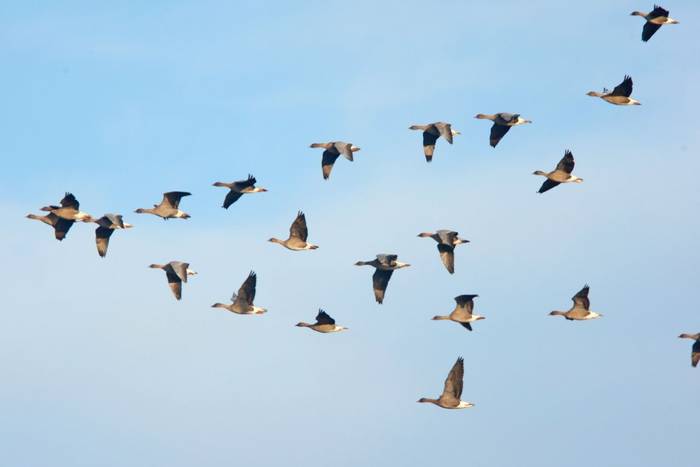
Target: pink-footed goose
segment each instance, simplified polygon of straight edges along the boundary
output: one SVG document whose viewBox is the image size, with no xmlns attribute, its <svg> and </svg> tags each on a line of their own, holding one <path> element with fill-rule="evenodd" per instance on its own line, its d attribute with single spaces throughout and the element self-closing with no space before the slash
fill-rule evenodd
<svg viewBox="0 0 700 467">
<path fill-rule="evenodd" d="M 580 183 L 584 180 L 572 174 L 575 164 L 573 154 L 567 149 L 563 158 L 559 162 L 554 170 L 550 172 L 544 172 L 539 169 L 532 174 L 547 177 L 537 193 L 543 193 L 557 186 L 562 183 Z"/>
<path fill-rule="evenodd" d="M 586 285 L 573 297 L 572 296 L 573 306 L 567 311 L 554 311 L 550 312 L 550 315 L 555 316 L 563 316 L 568 320 L 572 321 L 579 320 L 589 320 L 601 317 L 603 315 L 589 310 L 590 306 L 590 302 L 588 296 L 590 286 Z"/>
<path fill-rule="evenodd" d="M 260 187 L 255 187 L 256 179 L 254 176 L 249 174 L 247 180 L 241 180 L 229 183 L 223 182 L 215 182 L 212 186 L 219 187 L 225 187 L 229 189 L 222 206 L 223 208 L 227 209 L 240 198 L 244 194 L 264 192 L 268 191 L 267 189 Z"/>
<path fill-rule="evenodd" d="M 479 296 L 475 294 L 467 295 L 466 294 L 455 297 L 456 307 L 448 316 L 434 316 L 432 320 L 450 320 L 458 323 L 468 330 L 472 331 L 471 323 L 483 319 L 486 317 L 473 313 L 474 304 L 473 299 Z"/>
<path fill-rule="evenodd" d="M 302 211 L 299 211 L 295 219 L 290 227 L 290 233 L 288 239 L 282 240 L 273 237 L 268 240 L 269 242 L 278 243 L 286 248 L 294 251 L 307 250 L 313 250 L 318 248 L 318 246 L 307 242 L 308 234 L 308 230 L 306 222 L 305 215 Z"/>
<path fill-rule="evenodd" d="M 183 282 L 187 283 L 188 276 L 198 274 L 189 268 L 189 263 L 177 261 L 172 261 L 164 265 L 156 264 L 150 264 L 150 268 L 165 270 L 169 286 L 174 295 L 177 300 L 181 300 L 182 288 L 182 284 Z"/>
<path fill-rule="evenodd" d="M 64 239 L 75 221 L 63 219 L 52 213 L 43 216 L 32 214 L 31 213 L 26 215 L 27 218 L 40 221 L 53 227 L 55 238 L 60 241 Z"/>
<path fill-rule="evenodd" d="M 432 238 L 438 243 L 437 247 L 443 264 L 450 274 L 454 274 L 454 250 L 457 245 L 469 243 L 469 240 L 462 239 L 458 237 L 458 232 L 444 229 L 434 232 L 425 232 L 418 234 L 418 237 L 427 238 Z"/>
<path fill-rule="evenodd" d="M 216 303 L 211 306 L 215 308 L 223 308 L 236 314 L 249 315 L 256 315 L 266 313 L 268 309 L 260 307 L 254 305 L 254 301 L 256 292 L 257 277 L 255 271 L 250 271 L 249 275 L 240 287 L 237 294 L 235 292 L 231 298 L 231 304 Z"/>
<path fill-rule="evenodd" d="M 84 212 L 79 209 L 80 204 L 73 194 L 66 192 L 64 197 L 60 202 L 60 206 L 51 205 L 40 208 L 42 211 L 49 212 L 63 219 L 72 221 L 93 222 L 94 220 L 90 215 Z"/>
<path fill-rule="evenodd" d="M 446 378 L 443 391 L 438 399 L 424 398 L 419 399 L 417 402 L 422 403 L 431 403 L 446 409 L 461 409 L 474 407 L 473 403 L 461 400 L 463 389 L 464 361 L 462 357 L 459 357 Z"/>
<path fill-rule="evenodd" d="M 604 87 L 603 92 L 589 91 L 586 95 L 594 97 L 598 97 L 611 104 L 618 105 L 642 105 L 639 101 L 630 97 L 633 90 L 633 82 L 631 77 L 625 74 L 623 81 L 610 92 Z"/>
<path fill-rule="evenodd" d="M 443 137 L 449 144 L 453 144 L 453 136 L 460 135 L 460 131 L 453 130 L 450 123 L 442 122 L 435 122 L 430 124 L 420 125 L 411 125 L 408 129 L 422 131 L 423 139 L 423 145 L 425 158 L 428 163 L 432 161 L 436 142 L 439 137 Z"/>
<path fill-rule="evenodd" d="M 324 180 L 327 180 L 330 176 L 334 164 L 339 156 L 342 155 L 351 162 L 354 160 L 353 153 L 362 149 L 352 144 L 340 141 L 331 141 L 333 142 L 321 143 L 314 143 L 309 146 L 312 148 L 323 148 L 324 150 L 322 156 L 322 172 Z"/>
<path fill-rule="evenodd" d="M 501 112 L 494 114 L 482 114 L 480 113 L 475 116 L 476 119 L 485 119 L 493 122 L 490 132 L 489 142 L 491 147 L 495 147 L 510 129 L 511 127 L 531 123 L 533 121 L 524 119 L 518 114 Z"/>
<path fill-rule="evenodd" d="M 397 261 L 397 255 L 393 254 L 378 254 L 374 260 L 368 261 L 359 261 L 354 264 L 357 266 L 362 266 L 367 265 L 376 268 L 376 270 L 373 275 L 373 288 L 376 302 L 382 305 L 388 284 L 394 270 L 409 267 L 410 264 Z"/>
<path fill-rule="evenodd" d="M 136 213 L 146 213 L 155 215 L 165 220 L 173 218 L 189 219 L 191 216 L 178 208 L 182 197 L 189 196 L 192 194 L 188 192 L 172 191 L 163 194 L 163 198 L 160 204 L 156 205 L 152 208 L 140 208 L 135 210 Z"/>
<path fill-rule="evenodd" d="M 692 334 L 683 333 L 677 337 L 681 338 L 690 339 L 695 341 L 692 346 L 691 353 L 691 363 L 692 367 L 697 367 L 700 360 L 700 333 Z"/>
<path fill-rule="evenodd" d="M 678 21 L 669 17 L 669 11 L 659 6 L 654 5 L 654 9 L 650 13 L 645 13 L 638 11 L 634 11 L 629 15 L 634 16 L 639 16 L 645 19 L 645 22 L 642 33 L 642 41 L 646 42 L 651 38 L 662 25 L 669 24 L 678 24 Z"/>
<path fill-rule="evenodd" d="M 122 215 L 116 214 L 105 214 L 94 222 L 98 224 L 98 226 L 95 231 L 96 239 L 96 245 L 99 256 L 104 257 L 106 256 L 110 238 L 113 232 L 118 229 L 126 229 L 134 227 L 132 225 L 123 221 Z"/>
<path fill-rule="evenodd" d="M 347 330 L 348 328 L 341 326 L 335 324 L 335 320 L 328 315 L 324 310 L 320 309 L 316 317 L 316 322 L 312 324 L 304 322 L 300 322 L 295 325 L 298 327 L 304 327 L 309 328 L 317 332 L 322 333 L 332 333 Z"/>
</svg>

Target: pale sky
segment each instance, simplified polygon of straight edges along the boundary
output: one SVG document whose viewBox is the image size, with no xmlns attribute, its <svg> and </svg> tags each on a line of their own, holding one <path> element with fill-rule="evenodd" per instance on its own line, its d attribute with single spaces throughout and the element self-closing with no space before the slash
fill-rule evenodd
<svg viewBox="0 0 700 467">
<path fill-rule="evenodd" d="M 700 4 L 687 0 L 663 4 L 681 24 L 663 27 L 647 44 L 640 41 L 643 20 L 628 13 L 653 8 L 650 1 L 485 2 L 164 2 L 7 2 L 0 6 L 3 111 L 0 115 L 4 228 L 0 232 L 6 305 L 0 316 L 0 454 L 3 466 L 53 466 L 411 466 L 444 465 L 547 467 L 694 467 L 697 463 L 700 371 L 690 368 L 690 342 L 676 338 L 682 332 L 700 332 L 697 292 L 699 234 L 697 95 Z M 22 216 L 59 201 L 66 190 L 74 193 L 88 213 L 119 212 L 136 227 L 114 233 L 106 259 L 97 257 L 93 225 L 75 225 L 64 242 L 55 241 L 50 228 Z M 470 410 L 450 411 L 415 403 L 420 396 L 437 397 L 457 356 L 465 356 L 464 399 L 477 404 Z M 352 266 L 379 253 L 396 253 L 413 267 L 394 273 L 383 306 L 373 302 L 371 269 Z M 256 304 L 270 309 L 265 316 L 238 316 L 209 306 L 227 300 L 253 268 L 259 274 Z M 573 152 L 582 184 L 560 186 L 543 195 L 535 194 L 542 181 L 532 170 L 552 170 L 567 148 Z M 439 139 L 432 164 L 425 164 L 419 135 L 407 126 L 443 120 L 462 132 L 451 146 Z M 445 272 L 433 241 L 415 237 L 417 233 L 452 228 L 472 242 L 456 249 L 456 274 Z M 181 205 L 193 218 L 167 221 L 134 213 L 173 189 L 193 192 Z M 307 148 L 311 142 L 346 140 L 362 147 L 352 163 L 339 158 L 329 181 L 321 179 L 321 151 Z M 511 130 L 495 150 L 488 146 L 489 122 L 474 120 L 475 113 L 518 112 L 535 123 Z M 488 317 L 470 333 L 454 323 L 429 320 L 453 310 L 453 296 L 478 293 L 475 311 Z M 315 252 L 291 252 L 265 240 L 285 235 L 298 209 L 305 210 Z M 181 303 L 172 297 L 162 272 L 148 269 L 148 264 L 185 260 L 200 274 L 185 284 Z M 570 307 L 572 296 L 588 282 L 592 309 L 605 315 L 597 321 L 572 323 L 546 314 Z M 584 94 L 617 84 L 629 73 L 642 106 L 616 107 Z M 244 196 L 227 211 L 219 208 L 226 192 L 211 183 L 242 179 L 250 172 L 269 193 Z M 311 321 L 321 307 L 350 331 L 326 336 L 293 326 L 297 321 Z"/>
</svg>

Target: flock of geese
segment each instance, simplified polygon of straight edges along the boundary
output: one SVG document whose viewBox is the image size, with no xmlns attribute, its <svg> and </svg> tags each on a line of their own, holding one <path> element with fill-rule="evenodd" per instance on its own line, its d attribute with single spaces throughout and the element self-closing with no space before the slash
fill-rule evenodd
<svg viewBox="0 0 700 467">
<path fill-rule="evenodd" d="M 106 214 L 98 219 L 80 210 L 80 204 L 73 194 L 67 192 L 59 204 L 42 207 L 43 215 L 27 214 L 28 218 L 38 220 L 53 227 L 56 240 L 63 240 L 75 222 L 98 224 L 95 233 L 97 251 L 100 257 L 106 257 L 110 238 L 115 230 L 132 228 L 120 214 Z M 463 384 L 464 361 L 460 356 L 447 376 L 442 394 L 437 399 L 421 398 L 417 402 L 434 404 L 447 409 L 472 408 L 472 403 L 461 400 Z M 388 285 L 394 271 L 411 266 L 399 261 L 397 254 L 378 254 L 373 260 L 355 262 L 356 266 L 372 266 L 375 270 L 372 277 L 374 295 L 378 305 L 383 303 Z M 268 309 L 254 305 L 257 279 L 255 272 L 251 271 L 237 292 L 232 295 L 230 304 L 216 303 L 211 307 L 224 309 L 236 314 L 247 315 L 258 315 L 266 313 Z M 537 193 L 544 193 L 563 183 L 580 183 L 584 180 L 572 174 L 575 164 L 573 154 L 567 149 L 555 169 L 549 172 L 538 170 L 533 174 L 546 177 Z M 441 261 L 451 275 L 455 270 L 454 247 L 470 242 L 454 231 L 445 229 L 434 232 L 421 232 L 418 237 L 435 239 Z M 437 141 L 441 137 L 450 144 L 460 132 L 453 129 L 451 124 L 446 122 L 411 125 L 409 129 L 422 131 L 424 153 L 427 163 L 432 161 Z M 163 200 L 151 208 L 139 208 L 134 211 L 140 214 L 151 214 L 164 219 L 189 219 L 190 215 L 179 208 L 181 201 L 192 193 L 180 191 L 171 191 L 163 194 Z M 322 148 L 322 177 L 329 180 L 335 162 L 341 156 L 353 162 L 353 156 L 360 148 L 351 143 L 339 141 L 311 144 L 310 148 Z M 314 250 L 320 247 L 308 241 L 308 229 L 305 214 L 300 210 L 289 228 L 289 236 L 284 240 L 273 237 L 268 240 L 293 251 Z M 488 144 L 495 148 L 512 127 L 532 123 L 518 114 L 510 113 L 479 114 L 474 118 L 492 121 Z M 448 316 L 433 316 L 432 320 L 452 320 L 471 332 L 473 323 L 486 318 L 473 312 L 476 294 L 464 294 L 455 297 L 456 306 Z M 182 284 L 187 282 L 189 277 L 197 274 L 186 262 L 172 261 L 166 264 L 151 264 L 149 268 L 160 269 L 165 272 L 169 287 L 177 300 L 182 298 Z M 561 316 L 570 321 L 582 321 L 600 318 L 601 314 L 590 310 L 589 285 L 585 286 L 572 297 L 573 305 L 568 311 L 551 311 L 550 316 Z M 266 188 L 256 187 L 257 179 L 249 174 L 247 179 L 230 182 L 217 182 L 212 185 L 229 189 L 221 207 L 228 209 L 245 194 L 266 192 Z M 631 97 L 634 82 L 630 76 L 626 76 L 611 92 L 604 88 L 602 92 L 591 91 L 587 94 L 615 105 L 640 105 L 639 101 Z M 669 17 L 669 12 L 656 5 L 650 13 L 635 11 L 630 15 L 643 17 L 646 21 L 642 34 L 642 41 L 648 41 L 662 25 L 679 23 Z M 308 328 L 319 333 L 333 333 L 348 330 L 343 326 L 337 325 L 333 318 L 320 308 L 313 324 L 300 322 L 295 326 Z M 695 368 L 700 361 L 700 333 L 690 334 L 684 333 L 678 337 L 693 340 L 691 363 Z"/>
</svg>

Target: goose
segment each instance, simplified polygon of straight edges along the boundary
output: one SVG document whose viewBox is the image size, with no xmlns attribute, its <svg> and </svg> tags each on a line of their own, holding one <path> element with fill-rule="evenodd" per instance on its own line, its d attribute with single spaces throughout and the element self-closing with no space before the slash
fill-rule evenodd
<svg viewBox="0 0 700 467">
<path fill-rule="evenodd" d="M 640 16 L 646 20 L 642 34 L 642 41 L 647 42 L 663 24 L 679 24 L 679 21 L 676 20 L 669 17 L 669 11 L 659 6 L 654 5 L 654 9 L 649 13 L 645 13 L 638 11 L 634 11 L 629 15 L 634 16 Z"/>
<path fill-rule="evenodd" d="M 689 334 L 683 333 L 677 337 L 682 338 L 691 339 L 695 341 L 692 347 L 691 352 L 691 361 L 692 367 L 696 367 L 700 361 L 700 333 L 693 334 Z"/>
<path fill-rule="evenodd" d="M 66 192 L 64 197 L 60 202 L 60 206 L 53 205 L 42 207 L 41 211 L 49 212 L 63 219 L 72 221 L 91 222 L 95 220 L 88 214 L 79 210 L 80 204 L 73 194 Z"/>
<path fill-rule="evenodd" d="M 310 145 L 310 148 L 323 148 L 324 150 L 322 156 L 322 172 L 324 180 L 327 180 L 330 176 L 334 164 L 339 156 L 342 155 L 350 161 L 353 161 L 353 153 L 362 149 L 352 144 L 340 141 L 332 141 L 334 142 L 320 143 L 314 143 Z"/>
<path fill-rule="evenodd" d="M 317 332 L 324 333 L 332 333 L 347 330 L 348 328 L 341 326 L 335 324 L 335 320 L 328 315 L 324 310 L 320 309 L 316 317 L 316 321 L 313 325 L 305 322 L 300 322 L 295 325 L 298 327 L 304 327 L 309 328 Z"/>
<path fill-rule="evenodd" d="M 314 250 L 318 248 L 318 246 L 307 242 L 308 232 L 305 215 L 302 211 L 298 211 L 297 217 L 290 226 L 290 231 L 289 238 L 285 240 L 281 240 L 273 237 L 268 240 L 270 242 L 277 243 L 288 249 L 296 251 L 303 250 Z"/>
<path fill-rule="evenodd" d="M 250 193 L 267 192 L 267 189 L 260 187 L 255 187 L 256 179 L 254 176 L 249 174 L 247 180 L 241 180 L 230 183 L 220 182 L 215 182 L 212 186 L 219 187 L 225 187 L 230 189 L 225 198 L 222 207 L 226 210 L 244 194 Z"/>
<path fill-rule="evenodd" d="M 53 212 L 43 216 L 32 214 L 31 213 L 26 215 L 27 218 L 40 221 L 53 227 L 56 240 L 62 241 L 66 236 L 75 221 L 61 218 L 56 215 Z"/>
<path fill-rule="evenodd" d="M 423 403 L 431 403 L 446 409 L 457 409 L 472 408 L 474 404 L 460 399 L 462 394 L 463 386 L 464 362 L 463 358 L 459 357 L 446 378 L 443 391 L 438 399 L 425 398 L 421 398 L 416 402 Z"/>
<path fill-rule="evenodd" d="M 629 97 L 631 95 L 633 88 L 633 82 L 631 77 L 625 74 L 623 81 L 610 92 L 605 88 L 604 88 L 602 93 L 594 91 L 589 91 L 586 95 L 594 97 L 599 97 L 609 103 L 616 105 L 642 105 L 639 101 L 633 98 Z"/>
<path fill-rule="evenodd" d="M 572 298 L 574 304 L 573 304 L 572 308 L 565 312 L 561 311 L 554 311 L 550 312 L 550 315 L 555 316 L 563 316 L 568 320 L 572 321 L 577 320 L 589 320 L 601 317 L 602 314 L 595 312 L 589 311 L 590 303 L 588 296 L 590 286 L 586 285 Z"/>
<path fill-rule="evenodd" d="M 94 222 L 98 224 L 98 226 L 95 231 L 97 251 L 100 257 L 105 257 L 106 255 L 110 237 L 115 229 L 125 229 L 134 227 L 132 225 L 123 221 L 122 215 L 116 214 L 105 214 Z"/>
<path fill-rule="evenodd" d="M 442 136 L 449 144 L 453 144 L 453 136 L 460 135 L 460 131 L 453 130 L 450 123 L 440 122 L 435 122 L 424 125 L 412 125 L 408 128 L 411 130 L 421 130 L 423 135 L 423 145 L 425 158 L 428 163 L 432 161 L 435 145 L 438 138 Z"/>
<path fill-rule="evenodd" d="M 181 300 L 182 286 L 182 282 L 187 283 L 188 276 L 195 275 L 198 273 L 189 268 L 189 263 L 177 261 L 172 261 L 164 265 L 156 264 L 152 264 L 148 267 L 156 269 L 161 269 L 165 271 L 169 285 L 177 300 Z"/>
<path fill-rule="evenodd" d="M 538 193 L 543 193 L 557 186 L 562 183 L 571 183 L 569 182 L 580 183 L 584 180 L 571 174 L 575 165 L 574 157 L 570 151 L 566 150 L 563 158 L 559 162 L 554 170 L 548 173 L 540 170 L 533 172 L 533 175 L 538 175 L 546 177 L 546 178 L 539 190 Z"/>
<path fill-rule="evenodd" d="M 495 148 L 496 146 L 509 130 L 513 126 L 515 126 L 532 123 L 532 121 L 524 119 L 518 114 L 506 113 L 500 112 L 502 113 L 490 114 L 478 114 L 474 117 L 477 119 L 485 119 L 493 121 L 493 124 L 491 128 L 489 141 L 491 146 Z"/>
<path fill-rule="evenodd" d="M 450 274 L 454 274 L 454 248 L 458 245 L 470 242 L 469 241 L 458 237 L 458 232 L 449 230 L 439 230 L 435 233 L 425 232 L 418 234 L 418 237 L 427 238 L 431 238 L 438 242 L 437 248 L 441 259 L 444 265 Z"/>
<path fill-rule="evenodd" d="M 357 266 L 362 266 L 367 265 L 376 268 L 376 270 L 373 275 L 373 286 L 376 302 L 382 305 L 384 298 L 386 289 L 394 270 L 409 267 L 410 264 L 397 261 L 397 255 L 393 254 L 378 254 L 374 260 L 368 261 L 359 261 L 354 264 Z"/>
<path fill-rule="evenodd" d="M 477 314 L 473 314 L 473 310 L 474 304 L 473 299 L 479 296 L 475 294 L 470 295 L 461 295 L 454 298 L 456 305 L 455 309 L 447 316 L 434 316 L 431 320 L 450 320 L 459 323 L 468 330 L 472 331 L 471 323 L 480 320 L 485 319 L 485 317 Z"/>
<path fill-rule="evenodd" d="M 237 294 L 235 292 L 231 298 L 232 303 L 228 305 L 220 303 L 216 303 L 211 306 L 214 308 L 223 308 L 236 314 L 249 315 L 253 315 L 262 314 L 267 312 L 267 308 L 258 307 L 253 304 L 256 292 L 256 287 L 257 277 L 255 271 L 250 271 L 249 275 L 240 287 Z"/>
<path fill-rule="evenodd" d="M 155 215 L 165 220 L 172 218 L 176 218 L 189 219 L 191 216 L 179 209 L 180 200 L 183 197 L 192 195 L 189 192 L 174 191 L 170 192 L 163 193 L 163 198 L 160 204 L 156 205 L 152 208 L 140 208 L 135 210 L 136 213 L 146 213 Z"/>
</svg>

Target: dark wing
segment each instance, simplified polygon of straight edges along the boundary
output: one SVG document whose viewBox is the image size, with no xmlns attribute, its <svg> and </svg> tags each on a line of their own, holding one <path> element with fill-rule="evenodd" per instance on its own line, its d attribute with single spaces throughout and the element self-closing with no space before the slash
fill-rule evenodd
<svg viewBox="0 0 700 467">
<path fill-rule="evenodd" d="M 479 296 L 476 294 L 466 294 L 455 297 L 454 299 L 459 307 L 463 307 L 468 308 L 470 315 L 473 309 L 473 299 Z"/>
<path fill-rule="evenodd" d="M 172 272 L 166 270 L 167 279 L 169 284 L 169 286 L 174 295 L 177 300 L 181 300 L 182 286 L 182 282 L 178 275 Z"/>
<path fill-rule="evenodd" d="M 99 256 L 104 258 L 106 255 L 110 237 L 114 231 L 113 229 L 102 227 L 104 226 L 100 226 L 95 229 L 96 239 L 96 244 Z"/>
<path fill-rule="evenodd" d="M 589 290 L 589 286 L 585 285 L 572 299 L 574 303 L 574 308 L 578 308 L 582 307 L 586 310 L 589 310 L 590 304 L 588 297 Z"/>
<path fill-rule="evenodd" d="M 373 287 L 376 301 L 380 304 L 382 304 L 384 299 L 385 292 L 393 272 L 393 270 L 386 270 L 376 269 L 373 275 Z"/>
<path fill-rule="evenodd" d="M 700 340 L 696 340 L 692 347 L 691 360 L 692 365 L 693 367 L 697 367 L 697 366 L 700 361 Z"/>
<path fill-rule="evenodd" d="M 52 220 L 52 224 L 54 228 L 55 238 L 60 241 L 63 240 L 74 223 L 74 220 L 67 220 L 59 217 L 52 213 L 48 213 L 47 218 L 56 217 L 55 221 Z"/>
<path fill-rule="evenodd" d="M 459 357 L 453 366 L 445 381 L 443 393 L 441 398 L 449 398 L 454 399 L 458 402 L 461 397 L 463 386 L 464 362 L 463 358 Z"/>
<path fill-rule="evenodd" d="M 322 157 L 322 168 L 323 178 L 328 179 L 332 170 L 333 166 L 340 154 L 334 151 L 324 150 Z"/>
<path fill-rule="evenodd" d="M 453 245 L 458 236 L 458 232 L 449 230 L 439 230 L 436 232 L 440 242 L 449 245 Z"/>
<path fill-rule="evenodd" d="M 559 185 L 561 183 L 559 182 L 553 181 L 549 179 L 546 179 L 543 183 L 538 191 L 539 194 L 543 193 Z"/>
<path fill-rule="evenodd" d="M 227 194 L 223 203 L 222 207 L 226 209 L 227 209 L 234 203 L 242 196 L 242 193 L 238 192 L 239 191 L 230 190 Z"/>
<path fill-rule="evenodd" d="M 569 150 L 566 150 L 564 156 L 556 166 L 556 170 L 564 171 L 565 172 L 571 174 L 574 168 L 575 164 L 574 158 L 572 154 Z"/>
<path fill-rule="evenodd" d="M 434 152 L 435 144 L 440 135 L 431 133 L 428 129 L 423 132 L 423 140 L 424 154 L 427 162 L 431 162 Z"/>
<path fill-rule="evenodd" d="M 320 309 L 316 317 L 316 324 L 326 324 L 333 325 L 335 324 L 335 320 L 328 315 L 324 310 Z"/>
<path fill-rule="evenodd" d="M 177 261 L 171 261 L 168 265 L 174 274 L 182 281 L 186 283 L 187 281 L 187 268 L 189 267 L 189 263 L 185 263 Z"/>
<path fill-rule="evenodd" d="M 454 274 L 454 247 L 450 245 L 439 243 L 437 246 L 442 262 L 450 274 Z"/>
<path fill-rule="evenodd" d="M 669 11 L 659 6 L 655 5 L 654 4 L 654 9 L 647 15 L 648 19 L 654 19 L 659 17 L 663 17 L 667 18 L 669 15 Z"/>
<path fill-rule="evenodd" d="M 181 198 L 185 196 L 189 196 L 192 194 L 188 192 L 172 191 L 174 192 L 169 192 L 165 193 L 161 204 L 169 205 L 171 208 L 178 209 Z"/>
<path fill-rule="evenodd" d="M 662 25 L 658 24 L 655 24 L 647 21 L 644 25 L 643 28 L 642 37 L 642 41 L 646 42 L 647 41 L 660 29 Z"/>
<path fill-rule="evenodd" d="M 383 265 L 389 267 L 395 264 L 396 261 L 398 257 L 396 254 L 379 254 L 377 255 L 376 256 L 377 260 Z"/>
<path fill-rule="evenodd" d="M 249 275 L 239 289 L 237 295 L 238 299 L 247 302 L 248 305 L 252 305 L 254 301 L 256 290 L 257 277 L 255 272 L 251 271 Z"/>
<path fill-rule="evenodd" d="M 501 125 L 494 123 L 491 128 L 490 135 L 490 145 L 495 148 L 496 146 L 509 130 L 511 126 Z"/>
<path fill-rule="evenodd" d="M 64 207 L 71 207 L 77 209 L 75 210 L 79 210 L 79 203 L 73 194 L 71 193 L 66 192 L 64 197 L 60 202 L 61 206 Z"/>
<path fill-rule="evenodd" d="M 628 97 L 631 95 L 633 88 L 633 82 L 631 76 L 625 75 L 624 79 L 620 84 L 616 86 L 610 94 L 612 96 L 621 96 Z"/>
<path fill-rule="evenodd" d="M 460 324 L 465 328 L 470 331 L 474 330 L 472 328 L 471 323 L 467 322 L 465 323 L 458 323 Z"/>
<path fill-rule="evenodd" d="M 249 174 L 247 179 L 234 182 L 236 189 L 241 190 L 248 188 L 254 187 L 256 180 L 254 176 L 250 174 Z"/>
<path fill-rule="evenodd" d="M 299 211 L 296 218 L 290 227 L 290 237 L 295 237 L 300 239 L 305 242 L 306 242 L 308 235 L 308 231 L 305 216 L 303 212 Z"/>
</svg>

